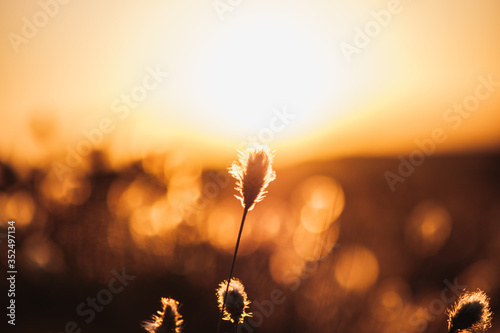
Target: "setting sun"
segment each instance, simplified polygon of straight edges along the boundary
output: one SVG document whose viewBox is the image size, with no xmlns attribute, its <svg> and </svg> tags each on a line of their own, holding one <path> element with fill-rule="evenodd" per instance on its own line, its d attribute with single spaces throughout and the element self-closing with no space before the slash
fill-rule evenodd
<svg viewBox="0 0 500 333">
<path fill-rule="evenodd" d="M 3 117 L 1 136 L 4 142 L 15 133 L 29 132 L 23 123 L 33 119 L 52 128 L 47 135 L 58 135 L 75 147 L 104 118 L 109 118 L 114 129 L 95 148 L 102 149 L 111 144 L 110 151 L 125 150 L 125 141 L 132 143 L 131 157 L 163 149 L 157 144 L 160 139 L 167 150 L 175 142 L 198 154 L 205 165 L 215 164 L 206 152 L 228 159 L 234 146 L 253 139 L 283 149 L 283 163 L 294 164 L 302 160 L 291 152 L 298 147 L 307 151 L 303 158 L 408 153 L 415 148 L 414 140 L 428 138 L 436 127 L 449 128 L 447 120 L 460 121 L 460 131 L 454 131 L 439 147 L 444 151 L 473 148 L 490 149 L 500 141 L 494 124 L 498 121 L 495 107 L 500 101 L 500 94 L 496 93 L 500 69 L 496 61 L 499 49 L 494 40 L 496 3 L 488 2 L 476 7 L 469 19 L 482 24 L 464 28 L 456 20 L 446 29 L 427 4 L 379 1 L 372 9 L 360 4 L 325 3 L 318 1 L 299 4 L 256 2 L 235 4 L 221 12 L 208 5 L 201 10 L 194 3 L 185 2 L 172 5 L 159 1 L 145 7 L 131 1 L 121 3 L 119 10 L 108 4 L 109 14 L 91 21 L 71 17 L 95 11 L 91 2 L 54 6 L 54 19 L 39 27 L 37 21 L 16 21 L 28 8 L 39 21 L 46 15 L 35 1 L 29 6 L 12 7 L 12 14 L 1 23 L 8 36 L 2 57 L 5 75 L 10 84 L 2 93 Z M 27 139 L 22 139 L 23 151 L 4 144 L 0 148 L 4 157 L 22 161 L 30 154 L 31 163 L 47 158 L 47 154 L 66 154 L 64 147 L 54 145 L 42 152 Z M 447 114 L 447 109 L 464 102 L 477 89 L 478 77 L 491 78 L 491 94 L 481 102 L 473 117 L 465 113 Z M 453 3 L 454 13 L 471 13 L 470 5 Z M 447 33 L 448 28 L 463 36 L 460 40 L 436 37 Z M 153 71 L 161 74 L 160 80 L 148 82 L 147 76 Z M 277 123 L 276 112 L 288 114 L 286 122 Z M 334 140 L 335 149 L 317 144 Z M 421 25 L 423 12 L 428 16 L 427 24 Z M 28 32 L 32 32 L 33 38 L 23 37 Z M 467 43 L 476 47 L 459 48 Z M 123 13 L 133 18 L 126 21 Z"/>
<path fill-rule="evenodd" d="M 334 67 L 340 67 L 340 60 L 335 60 L 328 56 L 328 47 L 308 22 L 302 22 L 292 17 L 270 13 L 261 13 L 248 17 L 243 17 L 236 22 L 219 27 L 197 52 L 197 62 L 193 64 L 192 73 L 193 82 L 192 93 L 198 97 L 195 101 L 198 108 L 204 108 L 212 120 L 211 126 L 217 126 L 217 122 L 225 123 L 220 134 L 257 133 L 259 129 L 268 126 L 272 109 L 286 105 L 302 123 L 307 118 L 315 118 L 319 120 L 318 114 L 325 106 L 325 101 L 329 92 L 338 90 L 340 84 L 338 74 Z M 295 125 L 295 134 L 300 134 L 301 125 Z"/>
</svg>

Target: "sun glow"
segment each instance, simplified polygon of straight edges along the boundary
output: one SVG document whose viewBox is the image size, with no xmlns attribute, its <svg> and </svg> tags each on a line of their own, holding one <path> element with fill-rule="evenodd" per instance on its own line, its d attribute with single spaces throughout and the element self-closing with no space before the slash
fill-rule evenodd
<svg viewBox="0 0 500 333">
<path fill-rule="evenodd" d="M 259 141 L 281 151 L 280 163 L 293 164 L 312 159 L 362 155 L 407 155 L 417 148 L 413 141 L 427 139 L 434 128 L 444 128 L 448 139 L 435 148 L 441 153 L 481 149 L 496 149 L 500 141 L 498 126 L 500 95 L 496 86 L 500 76 L 499 62 L 500 48 L 496 42 L 498 2 L 488 1 L 480 4 L 444 1 L 438 5 L 420 2 L 406 6 L 374 35 L 360 45 L 360 30 L 378 25 L 373 15 L 387 9 L 387 1 L 358 2 L 313 0 L 304 2 L 254 0 L 237 5 L 221 20 L 211 2 L 181 1 L 152 1 L 145 5 L 138 1 L 102 2 L 91 0 L 61 8 L 57 15 L 32 38 L 23 37 L 23 16 L 31 21 L 35 13 L 44 13 L 37 0 L 12 5 L 1 20 L 0 29 L 4 36 L 19 35 L 27 42 L 0 54 L 5 88 L 1 92 L 0 105 L 5 112 L 0 113 L 0 159 L 9 161 L 27 173 L 31 167 L 40 167 L 65 158 L 69 150 L 84 146 L 107 152 L 113 165 L 180 147 L 198 157 L 204 166 L 224 167 L 219 161 L 230 159 L 235 147 L 242 142 Z M 489 78 L 490 95 L 472 112 L 447 111 L 474 97 L 479 77 Z M 346 43 L 356 48 L 356 53 L 348 60 L 340 47 Z M 276 110 L 294 115 L 290 122 L 277 122 Z M 102 121 L 110 126 L 108 133 L 97 132 Z M 160 80 L 150 80 L 151 71 L 158 73 Z M 86 133 L 93 133 L 95 143 L 89 142 Z M 426 13 L 426 24 L 422 25 L 422 13 Z M 466 15 L 469 19 L 464 26 L 462 19 Z M 443 25 L 443 16 L 449 24 Z"/>
<path fill-rule="evenodd" d="M 199 98 L 196 102 L 203 106 L 212 122 L 224 122 L 226 130 L 235 133 L 251 133 L 268 126 L 274 108 L 285 106 L 298 118 L 319 110 L 328 93 L 332 91 L 334 86 L 333 63 L 328 51 L 328 46 L 310 26 L 286 16 L 268 13 L 246 18 L 240 18 L 236 23 L 223 26 L 205 43 L 191 73 L 194 93 Z"/>
</svg>

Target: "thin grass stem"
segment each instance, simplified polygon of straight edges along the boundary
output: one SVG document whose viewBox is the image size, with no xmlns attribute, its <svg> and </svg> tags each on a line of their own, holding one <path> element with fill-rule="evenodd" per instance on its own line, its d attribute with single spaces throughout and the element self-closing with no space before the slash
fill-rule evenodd
<svg viewBox="0 0 500 333">
<path fill-rule="evenodd" d="M 223 310 L 225 309 L 226 301 L 227 299 L 229 286 L 232 278 L 236 259 L 239 246 L 243 228 L 247 213 L 248 213 L 248 206 L 245 206 L 244 209 L 242 218 L 238 235 L 236 243 L 234 252 L 231 266 L 228 280 L 224 299 L 222 309 L 219 318 L 216 332 L 218 333 L 220 332 L 220 328 L 223 315 Z"/>
</svg>

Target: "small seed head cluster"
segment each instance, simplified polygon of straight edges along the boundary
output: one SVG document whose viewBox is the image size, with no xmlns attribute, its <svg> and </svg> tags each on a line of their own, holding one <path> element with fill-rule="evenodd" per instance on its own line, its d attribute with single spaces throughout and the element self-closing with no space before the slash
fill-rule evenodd
<svg viewBox="0 0 500 333">
<path fill-rule="evenodd" d="M 247 313 L 246 311 L 249 307 L 250 302 L 244 289 L 244 285 L 237 278 L 232 278 L 228 288 L 227 280 L 220 283 L 216 293 L 218 300 L 219 308 L 223 313 L 223 319 L 239 324 L 243 323 L 245 317 L 251 317 L 253 313 Z"/>
<path fill-rule="evenodd" d="M 182 317 L 178 311 L 179 302 L 171 298 L 161 298 L 162 310 L 157 311 L 158 315 L 153 315 L 151 320 L 143 323 L 143 327 L 150 333 L 180 333 L 182 328 L 182 324 L 183 322 Z"/>
<path fill-rule="evenodd" d="M 489 305 L 489 299 L 485 293 L 479 289 L 474 292 L 463 291 L 456 303 L 447 311 L 448 321 L 448 329 L 449 333 L 467 332 L 474 333 L 482 333 L 491 327 L 491 320 L 492 314 Z"/>
</svg>

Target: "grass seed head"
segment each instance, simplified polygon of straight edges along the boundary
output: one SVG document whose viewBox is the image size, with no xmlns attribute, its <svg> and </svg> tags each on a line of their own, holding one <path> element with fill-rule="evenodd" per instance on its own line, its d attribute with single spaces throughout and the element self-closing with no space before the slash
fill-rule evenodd
<svg viewBox="0 0 500 333">
<path fill-rule="evenodd" d="M 467 332 L 474 333 L 482 333 L 491 327 L 491 320 L 492 314 L 489 305 L 489 299 L 484 292 L 478 289 L 477 291 L 473 292 L 464 291 L 460 296 L 456 303 L 449 309 L 447 310 L 448 322 L 448 329 L 449 333 Z"/>
<path fill-rule="evenodd" d="M 251 317 L 253 313 L 247 313 L 246 311 L 249 307 L 250 302 L 244 289 L 244 285 L 237 278 L 232 278 L 228 288 L 226 280 L 220 283 L 216 293 L 218 300 L 219 309 L 223 312 L 223 319 L 239 324 L 243 323 L 245 317 Z M 224 306 L 224 298 L 226 298 Z M 227 291 L 227 297 L 226 294 L 226 289 Z"/>
<path fill-rule="evenodd" d="M 171 298 L 161 298 L 162 310 L 157 311 L 158 315 L 153 315 L 151 320 L 144 322 L 143 326 L 148 332 L 153 333 L 180 333 L 182 328 L 182 324 L 183 322 L 182 317 L 178 311 L 179 302 Z"/>
<path fill-rule="evenodd" d="M 253 209 L 256 203 L 262 200 L 265 196 L 269 183 L 275 179 L 276 174 L 272 167 L 274 157 L 267 146 L 263 145 L 255 145 L 239 153 L 239 157 L 238 161 L 233 162 L 229 172 L 236 180 L 236 190 L 240 193 L 236 197 L 240 200 L 244 208 Z"/>
</svg>

